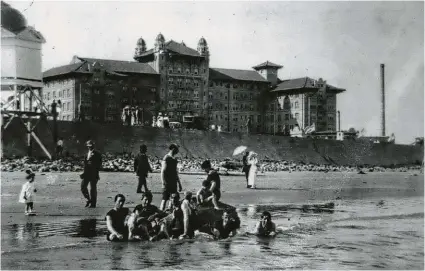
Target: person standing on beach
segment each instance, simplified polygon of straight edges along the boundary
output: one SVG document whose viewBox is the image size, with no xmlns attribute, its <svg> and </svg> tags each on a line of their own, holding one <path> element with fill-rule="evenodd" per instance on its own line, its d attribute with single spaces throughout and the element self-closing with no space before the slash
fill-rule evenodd
<svg viewBox="0 0 425 271">
<path fill-rule="evenodd" d="M 248 163 L 248 158 L 247 160 L 249 153 L 250 152 L 246 151 L 245 154 L 242 159 L 243 161 L 243 167 L 242 172 L 246 173 L 245 174 L 247 186 L 247 188 L 251 188 L 250 187 L 248 184 L 248 178 L 250 167 L 250 165 Z"/>
<path fill-rule="evenodd" d="M 25 214 L 28 215 L 32 215 L 34 211 L 34 206 L 33 206 L 35 199 L 35 194 L 37 191 L 34 185 L 35 174 L 30 170 L 26 170 L 27 175 L 26 178 L 28 181 L 24 184 L 23 184 L 20 195 L 19 200 L 20 203 L 25 203 L 26 205 L 25 210 Z"/>
<path fill-rule="evenodd" d="M 153 172 L 153 171 L 150 165 L 147 154 L 146 155 L 147 150 L 147 146 L 144 144 L 140 146 L 140 153 L 135 157 L 134 164 L 134 170 L 136 174 L 138 177 L 138 181 L 137 192 L 135 193 L 142 193 L 142 186 L 143 186 L 146 193 L 148 190 L 147 185 L 147 181 L 146 179 L 148 175 L 148 172 Z"/>
<path fill-rule="evenodd" d="M 248 163 L 250 166 L 250 168 L 248 174 L 248 184 L 249 188 L 255 189 L 256 187 L 255 182 L 257 171 L 258 156 L 257 153 L 250 151 L 248 157 L 247 156 Z"/>
<path fill-rule="evenodd" d="M 94 143 L 91 139 L 86 142 L 86 146 L 88 147 L 88 153 L 84 160 L 84 171 L 80 176 L 82 180 L 81 185 L 81 191 L 83 195 L 87 200 L 86 207 L 95 208 L 97 201 L 97 183 L 99 179 L 99 172 L 101 168 L 102 162 L 102 158 L 100 152 L 94 149 Z M 90 183 L 90 193 L 89 195 L 88 188 L 87 188 Z"/>
<path fill-rule="evenodd" d="M 175 156 L 178 154 L 179 150 L 178 146 L 175 144 L 171 144 L 169 147 L 169 152 L 164 157 L 161 164 L 161 175 L 162 187 L 163 191 L 162 200 L 160 206 L 160 210 L 164 211 L 166 206 L 166 202 L 170 199 L 171 194 L 177 193 L 177 186 L 178 184 L 178 191 L 181 192 L 182 186 L 178 175 L 178 171 L 177 167 L 178 161 Z"/>
</svg>

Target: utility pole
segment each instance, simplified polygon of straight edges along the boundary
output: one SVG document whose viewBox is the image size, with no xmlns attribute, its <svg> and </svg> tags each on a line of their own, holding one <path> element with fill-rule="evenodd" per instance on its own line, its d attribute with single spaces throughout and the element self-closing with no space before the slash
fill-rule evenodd
<svg viewBox="0 0 425 271">
<path fill-rule="evenodd" d="M 53 117 L 53 137 L 54 145 L 56 146 L 58 136 L 57 125 L 57 104 L 54 99 L 53 102 L 51 105 L 51 109 Z"/>
<path fill-rule="evenodd" d="M 338 131 L 340 132 L 341 131 L 340 118 L 340 111 L 339 110 L 337 111 L 338 115 Z"/>
<path fill-rule="evenodd" d="M 228 125 L 227 123 L 228 128 L 228 132 L 230 132 L 230 87 L 228 87 L 228 96 L 227 94 L 228 100 Z"/>
</svg>

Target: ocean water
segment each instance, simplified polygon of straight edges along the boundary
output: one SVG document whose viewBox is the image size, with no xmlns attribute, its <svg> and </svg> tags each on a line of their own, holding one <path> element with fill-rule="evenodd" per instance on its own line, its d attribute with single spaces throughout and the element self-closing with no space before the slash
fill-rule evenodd
<svg viewBox="0 0 425 271">
<path fill-rule="evenodd" d="M 101 219 L 88 219 L 77 216 L 59 220 L 55 218 L 52 223 L 37 223 L 30 218 L 23 224 L 2 225 L 1 244 L 1 269 L 215 269 L 267 270 L 281 269 L 424 269 L 424 197 L 409 197 L 407 198 L 389 198 L 354 200 L 336 200 L 333 212 L 319 212 L 303 211 L 302 207 L 277 203 L 265 205 L 239 204 L 237 208 L 242 224 L 237 236 L 225 240 L 215 241 L 201 236 L 192 240 L 163 240 L 155 243 L 145 242 L 111 243 L 105 240 L 105 222 Z M 270 211 L 280 233 L 274 238 L 260 238 L 250 234 L 264 209 Z"/>
</svg>

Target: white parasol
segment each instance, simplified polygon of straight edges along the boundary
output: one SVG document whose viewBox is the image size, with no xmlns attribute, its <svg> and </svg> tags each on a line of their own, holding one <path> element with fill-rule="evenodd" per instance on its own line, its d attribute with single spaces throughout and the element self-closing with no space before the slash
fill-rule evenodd
<svg viewBox="0 0 425 271">
<path fill-rule="evenodd" d="M 244 152 L 247 148 L 246 146 L 238 146 L 233 152 L 233 156 L 239 155 L 240 154 Z"/>
</svg>

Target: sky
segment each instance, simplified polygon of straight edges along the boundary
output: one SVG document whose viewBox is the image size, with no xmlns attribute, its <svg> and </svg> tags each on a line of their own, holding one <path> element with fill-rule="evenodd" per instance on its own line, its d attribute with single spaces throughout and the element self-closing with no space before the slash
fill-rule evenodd
<svg viewBox="0 0 425 271">
<path fill-rule="evenodd" d="M 337 97 L 337 108 L 341 113 L 341 129 L 348 130 L 351 126 L 358 130 L 365 129 L 367 135 L 380 135 L 380 115 L 381 105 L 380 64 L 385 63 L 386 113 L 386 134 L 395 133 L 396 143 L 411 144 L 415 137 L 424 136 L 424 2 L 265 2 L 215 2 L 193 1 L 188 2 L 96 1 L 69 2 L 65 1 L 18 1 L 5 1 L 24 14 L 29 24 L 42 33 L 47 41 L 43 47 L 43 70 L 69 63 L 74 56 L 124 60 L 132 60 L 137 40 L 141 37 L 145 39 L 148 49 L 153 47 L 155 37 L 161 32 L 167 40 L 184 41 L 186 45 L 196 49 L 199 38 L 204 37 L 208 43 L 211 56 L 210 67 L 250 70 L 254 66 L 267 60 L 284 66 L 279 72 L 279 79 L 299 78 L 307 76 L 315 79 L 322 78 L 329 84 L 348 90 Z"/>
</svg>

